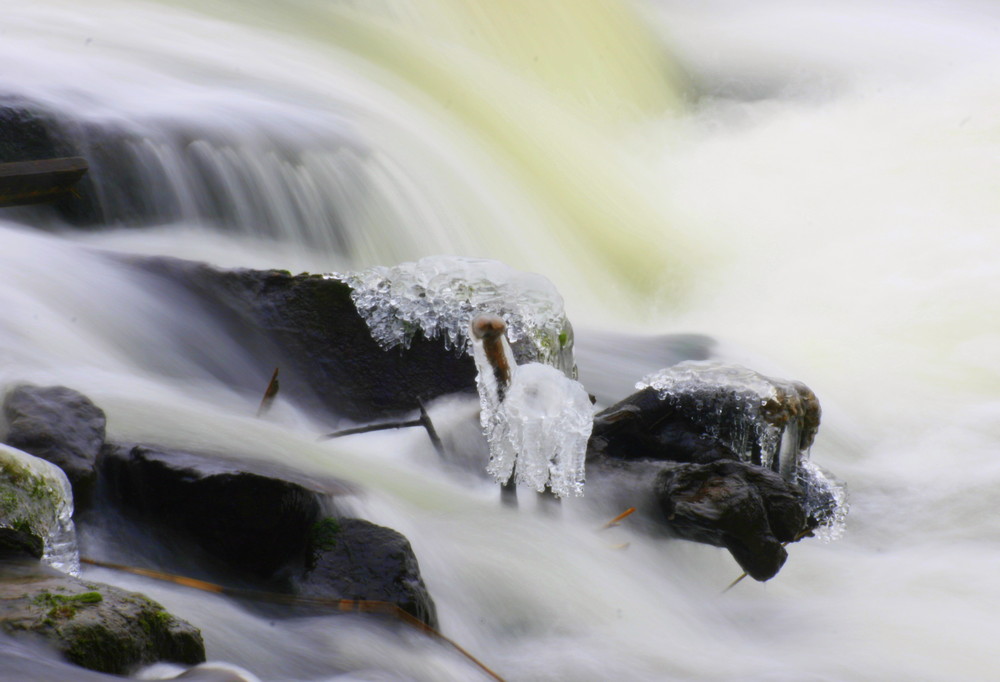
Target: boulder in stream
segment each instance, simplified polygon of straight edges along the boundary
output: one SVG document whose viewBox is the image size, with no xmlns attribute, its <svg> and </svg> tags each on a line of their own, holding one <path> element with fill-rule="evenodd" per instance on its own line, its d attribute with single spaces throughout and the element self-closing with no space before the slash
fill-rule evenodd
<svg viewBox="0 0 1000 682">
<path fill-rule="evenodd" d="M 205 661 L 205 646 L 198 629 L 166 612 L 159 604 L 142 595 L 107 585 L 81 580 L 46 567 L 36 562 L 5 561 L 0 566 L 0 630 L 11 636 L 43 641 L 60 652 L 69 661 L 88 669 L 121 675 L 130 673 L 140 666 L 160 661 L 194 664 Z"/>
<path fill-rule="evenodd" d="M 55 464 L 63 470 L 71 483 L 77 508 L 86 508 L 91 500 L 96 475 L 94 467 L 98 455 L 105 441 L 106 418 L 104 412 L 82 393 L 63 386 L 46 386 L 18 385 L 8 393 L 2 405 L 7 424 L 4 440 L 7 444 Z"/>
<path fill-rule="evenodd" d="M 182 533 L 191 538 L 206 552 L 241 573 L 259 579 L 267 579 L 288 562 L 302 553 L 310 528 L 321 518 L 323 493 L 305 479 L 274 467 L 254 466 L 247 462 L 237 462 L 223 457 L 137 445 L 130 447 L 108 446 L 99 458 L 99 470 L 110 497 L 151 525 Z"/>
<path fill-rule="evenodd" d="M 132 256 L 125 258 L 145 285 L 201 316 L 224 336 L 238 341 L 250 371 L 233 372 L 231 357 L 227 366 L 194 347 L 190 357 L 227 384 L 261 395 L 275 367 L 280 369 L 282 398 L 331 417 L 367 421 L 418 409 L 420 402 L 455 392 L 474 392 L 476 371 L 467 339 L 468 322 L 479 312 L 502 313 L 510 326 L 512 346 L 519 362 L 541 361 L 575 377 L 572 328 L 562 309 L 562 299 L 545 277 L 517 271 L 495 261 L 438 256 L 389 268 L 375 268 L 355 273 L 318 275 L 244 269 L 224 270 L 200 263 L 175 259 Z M 183 342 L 183 330 L 163 329 Z"/>
<path fill-rule="evenodd" d="M 389 602 L 431 627 L 437 627 L 436 607 L 422 579 L 416 557 L 407 538 L 396 531 L 361 519 L 349 518 L 325 518 L 314 526 L 310 534 L 304 571 L 294 577 L 293 588 L 299 596 Z"/>
<path fill-rule="evenodd" d="M 630 490 L 636 507 L 674 536 L 727 548 L 742 568 L 757 580 L 768 580 L 780 570 L 787 555 L 783 545 L 802 537 L 821 527 L 834 528 L 842 524 L 846 509 L 843 486 L 829 478 L 808 461 L 808 452 L 820 424 L 820 405 L 814 393 L 804 384 L 766 377 L 743 367 L 712 362 L 684 362 L 656 373 L 637 384 L 637 392 L 597 414 L 588 450 L 588 489 L 601 494 L 601 486 L 619 488 L 603 495 L 618 504 L 628 499 L 625 490 Z"/>
<path fill-rule="evenodd" d="M 807 529 L 801 490 L 767 469 L 737 461 L 719 460 L 706 464 L 684 464 L 662 470 L 655 480 L 654 491 L 662 513 L 672 532 L 678 537 L 727 548 L 742 568 L 754 579 L 767 580 L 777 574 L 788 556 L 783 543 L 794 541 Z"/>
</svg>

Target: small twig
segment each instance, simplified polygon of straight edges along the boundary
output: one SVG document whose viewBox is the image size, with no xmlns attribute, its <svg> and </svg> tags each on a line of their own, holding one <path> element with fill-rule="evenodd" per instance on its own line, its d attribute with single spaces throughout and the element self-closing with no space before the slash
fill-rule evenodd
<svg viewBox="0 0 1000 682">
<path fill-rule="evenodd" d="M 422 401 L 418 399 L 418 404 L 420 412 L 420 417 L 413 420 L 386 422 L 345 429 L 320 436 L 317 440 L 322 441 L 352 435 L 385 430 L 420 426 L 425 429 L 437 453 L 443 458 L 445 454 L 443 444 Z"/>
<path fill-rule="evenodd" d="M 749 575 L 747 572 L 744 572 L 739 576 L 726 587 L 722 592 L 724 594 L 730 590 L 738 584 Z"/>
<path fill-rule="evenodd" d="M 418 399 L 418 404 L 421 415 L 419 421 L 424 427 L 427 432 L 429 437 L 439 456 L 444 458 L 445 454 L 443 444 L 434 427 L 423 401 Z"/>
<path fill-rule="evenodd" d="M 337 438 L 345 436 L 384 430 L 418 426 L 423 426 L 423 421 L 420 419 L 396 422 L 388 422 L 357 427 L 342 430 L 323 435 L 317 438 L 319 441 Z"/>
<path fill-rule="evenodd" d="M 619 522 L 632 514 L 636 511 L 636 507 L 630 507 L 601 527 L 601 530 L 605 530 L 619 525 Z"/>
<path fill-rule="evenodd" d="M 375 613 L 393 616 L 406 624 L 448 644 L 492 678 L 500 682 L 504 682 L 502 678 L 457 643 L 392 602 L 365 600 L 356 600 L 309 597 L 227 587 L 213 583 L 145 568 L 134 567 L 81 557 L 81 563 L 116 570 L 206 591 L 233 597 L 291 605 L 306 605 L 333 608 L 342 612 Z"/>
<path fill-rule="evenodd" d="M 257 417 L 262 417 L 268 412 L 279 390 L 279 384 L 278 377 L 279 369 L 276 367 L 268 384 L 257 412 Z"/>
</svg>

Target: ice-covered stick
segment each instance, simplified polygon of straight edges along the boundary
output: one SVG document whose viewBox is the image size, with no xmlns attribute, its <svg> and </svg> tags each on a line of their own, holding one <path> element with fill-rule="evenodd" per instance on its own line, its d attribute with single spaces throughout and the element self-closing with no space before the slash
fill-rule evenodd
<svg viewBox="0 0 1000 682">
<path fill-rule="evenodd" d="M 471 333 L 474 340 L 481 342 L 486 359 L 492 369 L 496 385 L 497 399 L 499 403 L 503 401 L 510 386 L 512 377 L 512 354 L 506 341 L 506 324 L 503 319 L 496 315 L 490 314 L 482 314 L 473 319 L 471 326 Z"/>
<path fill-rule="evenodd" d="M 480 367 L 478 377 L 485 415 L 497 415 L 511 385 L 515 363 L 512 351 L 506 337 L 506 322 L 496 314 L 480 314 L 473 319 L 470 325 L 470 332 L 473 342 L 474 354 Z M 515 478 L 514 453 L 510 453 L 509 476 L 501 482 L 501 499 L 506 504 L 513 505 L 517 504 Z M 503 425 L 495 424 L 489 426 L 484 422 L 484 427 L 489 431 Z M 487 373 L 482 366 L 483 362 L 493 371 Z M 507 462 L 500 468 L 506 468 Z M 494 446 L 491 442 L 491 453 Z"/>
</svg>

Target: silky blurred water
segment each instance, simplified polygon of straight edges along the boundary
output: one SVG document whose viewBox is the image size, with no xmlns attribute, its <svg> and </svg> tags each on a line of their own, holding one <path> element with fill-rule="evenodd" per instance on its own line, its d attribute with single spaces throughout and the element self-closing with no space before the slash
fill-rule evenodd
<svg viewBox="0 0 1000 682">
<path fill-rule="evenodd" d="M 978 680 L 996 677 L 994 643 L 1000 599 L 1000 519 L 993 508 L 1000 493 L 1000 202 L 999 9 L 987 2 L 638 2 L 467 3 L 460 0 L 354 2 L 66 2 L 2 3 L 0 93 L 26 98 L 56 113 L 95 157 L 106 223 L 97 231 L 72 230 L 52 211 L 0 211 L 0 382 L 61 383 L 85 392 L 107 411 L 111 436 L 281 460 L 306 472 L 355 480 L 366 492 L 349 502 L 357 512 L 409 536 L 440 614 L 442 630 L 508 680 Z M 168 292 L 147 289 L 104 257 L 101 250 L 179 255 L 223 265 L 321 271 L 388 265 L 439 253 L 490 258 L 549 277 L 559 289 L 575 328 L 581 381 L 606 403 L 679 354 L 703 352 L 810 385 L 825 413 L 811 459 L 848 482 L 852 510 L 842 540 L 798 542 L 777 578 L 721 592 L 740 570 L 723 550 L 650 538 L 629 525 L 597 534 L 609 510 L 570 500 L 559 518 L 500 508 L 494 487 L 472 468 L 441 463 L 421 434 L 401 432 L 316 444 L 324 425 L 280 402 L 267 422 L 253 419 L 258 400 L 219 378 L 250 371 L 240 346 Z M 203 629 L 210 659 L 240 665 L 265 680 L 360 679 L 467 680 L 478 674 L 463 658 L 432 640 L 359 616 L 284 621 L 214 596 L 89 568 L 85 576 L 145 592 Z M 440 404 L 431 413 L 470 453 L 482 446 L 464 432 L 476 405 Z M 128 151 L 128 179 L 115 158 L 99 157 L 111 144 Z M 0 671 L 22 671 L 24 658 L 0 656 Z"/>
</svg>

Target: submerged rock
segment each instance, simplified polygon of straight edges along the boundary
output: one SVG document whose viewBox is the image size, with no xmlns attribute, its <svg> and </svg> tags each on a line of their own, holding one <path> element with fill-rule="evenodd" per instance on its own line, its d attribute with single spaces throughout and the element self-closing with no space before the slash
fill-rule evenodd
<svg viewBox="0 0 1000 682">
<path fill-rule="evenodd" d="M 70 130 L 73 126 L 63 115 L 38 102 L 21 97 L 2 94 L 0 98 L 0 163 L 13 162 L 37 161 L 66 157 L 90 156 L 73 139 Z M 5 217 L 26 222 L 33 225 L 44 224 L 53 211 L 62 219 L 74 223 L 92 223 L 98 218 L 96 185 L 85 175 L 82 181 L 76 184 L 72 193 L 66 193 L 50 204 L 5 210 Z"/>
<path fill-rule="evenodd" d="M 416 557 L 407 538 L 394 530 L 360 519 L 345 518 L 339 519 L 328 518 L 315 525 L 311 532 L 307 549 L 305 570 L 293 580 L 294 591 L 300 596 L 390 602 L 431 627 L 437 627 L 436 607 L 421 577 Z"/>
<path fill-rule="evenodd" d="M 55 465 L 6 445 L 0 445 L 0 554 L 9 557 L 33 557 L 68 573 L 77 573 L 79 569 L 79 557 L 76 544 L 75 528 L 72 520 L 73 500 L 69 483 L 64 473 Z"/>
<path fill-rule="evenodd" d="M 85 581 L 53 571 L 37 563 L 4 562 L 0 571 L 0 630 L 9 635 L 43 640 L 60 652 L 69 661 L 88 669 L 122 675 L 130 673 L 141 665 L 162 661 L 196 664 L 205 660 L 205 647 L 199 630 L 165 611 L 162 606 L 142 595 L 107 585 Z"/>
<path fill-rule="evenodd" d="M 51 386 L 43 387 L 22 385 L 14 388 L 6 395 L 3 407 L 8 426 L 4 441 L 10 445 L 59 466 L 70 480 L 77 508 L 86 508 L 91 500 L 96 475 L 94 467 L 98 455 L 105 441 L 106 418 L 104 412 L 81 393 L 63 386 Z"/>
</svg>

